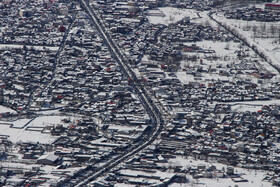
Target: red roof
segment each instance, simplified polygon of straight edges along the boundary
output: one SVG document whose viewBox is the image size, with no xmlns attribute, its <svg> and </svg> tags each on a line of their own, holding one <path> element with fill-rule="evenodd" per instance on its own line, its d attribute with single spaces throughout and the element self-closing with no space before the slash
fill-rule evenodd
<svg viewBox="0 0 280 187">
<path fill-rule="evenodd" d="M 278 4 L 265 4 L 265 6 L 280 7 L 280 5 Z"/>
</svg>

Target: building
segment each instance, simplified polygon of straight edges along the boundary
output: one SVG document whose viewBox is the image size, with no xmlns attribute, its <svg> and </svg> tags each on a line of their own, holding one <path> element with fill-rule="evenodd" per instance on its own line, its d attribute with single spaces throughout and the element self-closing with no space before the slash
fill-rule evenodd
<svg viewBox="0 0 280 187">
<path fill-rule="evenodd" d="M 3 3 L 9 5 L 11 4 L 12 0 L 4 0 Z"/>
<path fill-rule="evenodd" d="M 67 15 L 69 11 L 67 6 L 66 5 L 62 5 L 62 3 L 58 8 L 58 12 L 62 15 Z"/>
<path fill-rule="evenodd" d="M 39 159 L 38 157 L 37 164 L 50 165 L 57 165 L 60 161 L 60 160 L 59 156 L 57 156 L 53 154 L 48 154 L 50 155 L 42 155 Z"/>
<path fill-rule="evenodd" d="M 276 11 L 280 11 L 280 4 L 265 4 L 265 10 Z"/>
</svg>

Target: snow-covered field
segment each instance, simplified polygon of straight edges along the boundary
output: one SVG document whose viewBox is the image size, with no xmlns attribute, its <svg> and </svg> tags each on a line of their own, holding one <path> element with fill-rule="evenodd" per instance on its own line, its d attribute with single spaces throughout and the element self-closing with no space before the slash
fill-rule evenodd
<svg viewBox="0 0 280 187">
<path fill-rule="evenodd" d="M 248 111 L 253 112 L 257 112 L 257 111 L 262 109 L 262 106 L 260 105 L 251 105 L 237 104 L 239 105 L 235 105 L 231 107 L 232 111 L 237 112 L 244 112 Z"/>
<path fill-rule="evenodd" d="M 279 37 L 279 33 L 274 34 L 274 35 L 270 33 L 270 30 L 272 26 L 278 29 L 279 31 L 280 25 L 279 23 L 271 22 L 266 23 L 266 22 L 247 21 L 232 19 L 228 19 L 223 16 L 223 14 L 218 14 L 213 16 L 224 25 L 231 28 L 241 35 L 244 36 L 251 45 L 257 46 L 258 50 L 259 50 L 265 54 L 271 60 L 273 64 L 279 67 L 280 67 L 280 58 Z"/>
<path fill-rule="evenodd" d="M 76 123 L 76 118 L 72 117 L 64 116 L 45 116 L 43 117 L 38 117 L 33 120 L 31 119 L 21 119 L 14 121 L 9 122 L 5 121 L 0 121 L 0 135 L 7 135 L 9 140 L 13 142 L 13 143 L 22 142 L 32 142 L 37 143 L 35 142 L 44 143 L 51 143 L 57 138 L 56 136 L 52 136 L 49 134 L 41 133 L 40 130 L 42 130 L 46 127 L 49 126 L 49 127 L 58 125 L 62 124 L 65 128 Z M 65 123 L 61 121 L 64 119 L 69 119 L 71 123 Z M 39 131 L 32 131 L 30 130 L 35 130 L 36 129 Z M 28 124 L 26 123 L 31 122 Z M 12 128 L 11 126 L 12 123 Z"/>
<path fill-rule="evenodd" d="M 181 20 L 186 17 L 190 17 L 190 19 L 199 18 L 196 11 L 192 9 L 181 9 L 170 7 L 164 7 L 154 10 L 150 10 L 149 13 L 158 14 L 157 16 L 148 16 L 150 23 L 155 24 L 162 24 L 166 25 L 173 24 Z M 163 15 L 161 16 L 160 17 L 159 15 Z"/>
<path fill-rule="evenodd" d="M 25 46 L 29 49 L 32 48 L 39 50 L 43 50 L 45 48 L 50 50 L 51 51 L 56 51 L 60 48 L 59 47 L 55 47 L 43 46 L 30 46 L 29 45 Z M 23 48 L 24 45 L 7 44 L 6 44 L 0 44 L 0 49 L 3 49 L 8 48 L 6 49 L 15 48 Z"/>
<path fill-rule="evenodd" d="M 217 178 L 207 179 L 209 178 L 193 179 L 191 175 L 186 175 L 190 182 L 186 184 L 183 184 L 175 183 L 169 186 L 174 187 L 180 186 L 185 187 L 193 186 L 198 187 L 204 187 L 208 186 L 213 187 L 230 187 L 228 186 L 235 187 L 233 186 L 237 185 L 240 187 L 244 186 L 249 187 L 267 187 L 271 186 L 271 183 L 263 181 L 262 181 L 265 177 L 267 173 L 266 171 L 253 170 L 249 170 L 241 168 L 234 168 L 235 175 L 236 174 L 240 174 L 242 178 L 249 180 L 247 181 L 249 182 L 244 182 L 236 183 L 230 178 Z M 207 166 L 205 167 L 215 166 L 217 170 L 223 170 L 223 167 L 226 171 L 227 165 L 222 164 L 218 163 L 210 163 L 203 161 L 199 160 L 195 160 L 192 158 L 188 158 L 178 157 L 174 159 L 170 159 L 169 163 L 166 165 L 181 166 L 185 167 L 196 166 L 203 164 Z"/>
<path fill-rule="evenodd" d="M 17 112 L 7 107 L 0 105 L 0 113 L 5 113 L 9 112 L 14 114 L 18 113 Z"/>
<path fill-rule="evenodd" d="M 60 116 L 44 116 L 42 117 L 38 117 L 27 126 L 32 127 L 32 126 L 41 127 L 60 125 L 60 124 L 64 126 L 64 127 L 68 127 L 68 126 L 73 124 L 74 121 L 75 123 L 75 119 L 74 117 Z M 68 119 L 72 122 L 67 124 L 62 122 L 63 119 Z"/>
<path fill-rule="evenodd" d="M 8 136 L 8 140 L 12 141 L 13 143 L 22 142 L 31 142 L 35 143 L 37 142 L 45 144 L 46 143 L 51 143 L 57 138 L 54 136 L 52 136 L 48 134 L 42 134 L 41 132 L 35 131 L 27 131 L 24 129 L 20 129 L 10 128 L 10 126 L 8 125 L 4 125 L 0 124 L 0 135 L 6 135 Z"/>
</svg>

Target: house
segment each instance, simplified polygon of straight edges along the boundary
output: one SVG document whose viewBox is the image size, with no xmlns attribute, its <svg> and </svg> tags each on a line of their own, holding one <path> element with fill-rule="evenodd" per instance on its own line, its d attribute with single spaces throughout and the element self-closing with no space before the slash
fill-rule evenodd
<svg viewBox="0 0 280 187">
<path fill-rule="evenodd" d="M 9 5 L 11 5 L 9 4 L 13 1 L 11 0 L 4 0 L 3 3 Z"/>
<path fill-rule="evenodd" d="M 66 5 L 62 5 L 62 3 L 58 8 L 58 12 L 62 15 L 67 15 L 69 10 L 68 11 L 68 7 Z"/>
<path fill-rule="evenodd" d="M 47 155 L 43 155 L 37 159 L 37 164 L 50 165 L 56 165 L 60 163 L 61 161 L 60 157 L 53 154 L 49 154 Z"/>
<path fill-rule="evenodd" d="M 7 185 L 16 186 L 22 186 L 24 184 L 25 180 L 26 179 L 14 178 L 10 178 L 12 179 L 7 179 L 6 182 Z"/>
<path fill-rule="evenodd" d="M 280 11 L 280 4 L 265 4 L 265 10 L 276 11 Z"/>
</svg>

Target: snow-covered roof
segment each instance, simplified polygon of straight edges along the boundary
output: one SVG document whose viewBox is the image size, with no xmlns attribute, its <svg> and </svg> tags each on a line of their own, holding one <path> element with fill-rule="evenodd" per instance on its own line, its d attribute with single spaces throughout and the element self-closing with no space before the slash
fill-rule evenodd
<svg viewBox="0 0 280 187">
<path fill-rule="evenodd" d="M 53 162 L 54 162 L 60 157 L 53 154 L 49 154 L 47 155 L 42 155 L 41 158 L 40 156 L 38 160 L 42 160 L 45 159 L 50 161 Z"/>
</svg>

